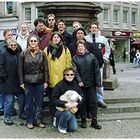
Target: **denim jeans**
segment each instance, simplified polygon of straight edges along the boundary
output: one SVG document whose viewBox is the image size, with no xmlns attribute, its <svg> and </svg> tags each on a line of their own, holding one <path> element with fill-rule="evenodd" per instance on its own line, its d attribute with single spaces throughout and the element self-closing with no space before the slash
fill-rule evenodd
<svg viewBox="0 0 140 140">
<path fill-rule="evenodd" d="M 1 94 L 0 92 L 0 111 L 4 111 L 4 94 Z"/>
<path fill-rule="evenodd" d="M 14 95 L 16 95 L 19 108 L 19 115 L 21 115 L 25 113 L 24 108 L 25 110 L 25 93 L 17 93 Z"/>
<path fill-rule="evenodd" d="M 103 102 L 104 98 L 104 88 L 102 84 L 103 84 L 103 67 L 100 68 L 101 79 L 101 83 L 102 87 L 100 87 L 97 91 L 97 102 Z"/>
<path fill-rule="evenodd" d="M 77 130 L 78 124 L 77 126 L 77 121 L 74 114 L 69 111 L 59 112 L 61 111 L 56 111 L 54 116 L 56 117 L 56 126 L 60 128 L 60 129 L 67 130 L 69 132 L 73 132 Z"/>
<path fill-rule="evenodd" d="M 26 117 L 26 121 L 29 123 L 37 123 L 37 124 L 41 123 L 42 119 L 42 115 L 41 115 L 43 103 L 44 91 L 44 84 L 26 84 L 25 87 L 25 99 L 26 113 L 25 111 Z"/>
<path fill-rule="evenodd" d="M 2 106 L 3 106 L 4 115 L 4 119 L 6 120 L 10 120 L 12 115 L 12 113 L 14 102 L 14 95 L 12 94 L 6 94 L 0 93 L 1 97 L 4 97 L 2 98 L 1 98 L 3 102 Z"/>
</svg>

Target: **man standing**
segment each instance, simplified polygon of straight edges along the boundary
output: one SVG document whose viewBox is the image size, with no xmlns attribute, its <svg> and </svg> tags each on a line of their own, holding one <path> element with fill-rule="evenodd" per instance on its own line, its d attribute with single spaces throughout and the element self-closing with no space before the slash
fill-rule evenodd
<svg viewBox="0 0 140 140">
<path fill-rule="evenodd" d="M 58 30 L 61 35 L 63 38 L 65 45 L 68 46 L 72 41 L 72 35 L 68 33 L 65 29 L 66 29 L 65 22 L 63 19 L 59 19 L 57 23 Z"/>
<path fill-rule="evenodd" d="M 45 25 L 45 21 L 43 19 L 39 18 L 34 21 L 35 30 L 30 34 L 34 34 L 38 36 L 40 40 L 40 42 L 39 49 L 44 50 L 48 45 L 51 39 L 53 33 L 52 32 L 47 30 Z"/>
<path fill-rule="evenodd" d="M 18 36 L 16 38 L 17 42 L 21 47 L 23 52 L 24 51 L 27 49 L 27 39 L 29 35 L 28 26 L 26 23 L 21 23 L 19 29 L 20 27 L 20 30 Z"/>
<path fill-rule="evenodd" d="M 105 36 L 100 35 L 99 26 L 98 22 L 92 22 L 89 27 L 89 29 L 90 33 L 86 36 L 85 37 L 86 41 L 89 42 L 93 43 L 93 48 L 96 44 L 98 46 L 102 53 L 103 58 L 104 62 L 110 61 L 109 60 L 110 50 L 110 46 L 109 46 L 107 38 L 103 37 Z M 104 102 L 104 98 L 103 91 L 104 93 L 103 85 L 102 85 L 97 92 L 98 107 L 105 108 L 107 108 L 107 106 Z M 101 77 L 101 83 L 103 83 L 103 65 L 100 69 Z"/>
</svg>

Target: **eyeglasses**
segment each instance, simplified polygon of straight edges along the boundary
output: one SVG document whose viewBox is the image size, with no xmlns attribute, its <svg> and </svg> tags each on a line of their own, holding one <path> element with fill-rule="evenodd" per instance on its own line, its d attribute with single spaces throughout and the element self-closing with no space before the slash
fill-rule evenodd
<svg viewBox="0 0 140 140">
<path fill-rule="evenodd" d="M 16 44 L 12 44 L 9 46 L 18 46 Z"/>
<path fill-rule="evenodd" d="M 64 74 L 67 76 L 74 76 L 74 74 Z"/>
<path fill-rule="evenodd" d="M 37 42 L 37 40 L 30 40 L 30 42 Z"/>
<path fill-rule="evenodd" d="M 48 21 L 53 21 L 55 19 L 48 19 Z"/>
</svg>

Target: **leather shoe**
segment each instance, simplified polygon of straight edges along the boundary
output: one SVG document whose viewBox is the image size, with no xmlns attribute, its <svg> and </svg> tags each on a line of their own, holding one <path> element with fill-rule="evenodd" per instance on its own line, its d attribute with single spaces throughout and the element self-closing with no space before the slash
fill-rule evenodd
<svg viewBox="0 0 140 140">
<path fill-rule="evenodd" d="M 107 104 L 106 104 L 103 102 L 99 102 L 97 103 L 98 107 L 103 108 L 107 108 Z"/>
<path fill-rule="evenodd" d="M 4 112 L 2 111 L 0 111 L 0 116 L 3 116 L 4 114 Z"/>
</svg>

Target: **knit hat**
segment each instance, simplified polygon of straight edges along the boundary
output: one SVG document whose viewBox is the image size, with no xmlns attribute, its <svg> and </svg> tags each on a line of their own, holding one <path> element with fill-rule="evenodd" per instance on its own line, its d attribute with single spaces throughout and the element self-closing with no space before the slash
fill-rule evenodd
<svg viewBox="0 0 140 140">
<path fill-rule="evenodd" d="M 84 32 L 84 35 L 86 35 L 86 33 L 84 29 L 82 28 L 78 28 L 76 32 L 76 35 L 79 30 L 80 30 Z"/>
</svg>

